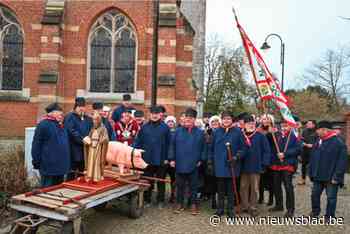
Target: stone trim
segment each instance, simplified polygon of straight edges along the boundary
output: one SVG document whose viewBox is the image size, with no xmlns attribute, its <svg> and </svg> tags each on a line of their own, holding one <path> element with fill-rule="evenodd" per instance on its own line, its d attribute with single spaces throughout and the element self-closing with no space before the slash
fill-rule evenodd
<svg viewBox="0 0 350 234">
<path fill-rule="evenodd" d="M 86 90 L 81 89 L 77 89 L 76 94 L 76 96 L 83 97 L 84 97 L 89 101 L 93 102 L 100 101 L 107 103 L 120 103 L 122 102 L 124 93 L 96 93 L 90 92 Z M 130 93 L 131 97 L 131 103 L 136 104 L 144 104 L 145 100 L 144 95 L 144 91 L 137 91 L 134 93 Z"/>
<path fill-rule="evenodd" d="M 174 63 L 176 63 L 176 57 L 169 57 L 163 56 L 159 56 L 158 59 L 158 63 L 176 64 Z"/>
<path fill-rule="evenodd" d="M 186 100 L 182 100 L 166 98 L 157 98 L 157 104 L 164 105 L 171 105 L 180 106 L 184 106 L 186 107 L 191 106 L 195 107 L 196 105 L 196 101 Z M 147 99 L 146 101 L 145 99 L 145 105 L 151 105 L 151 100 Z"/>
<path fill-rule="evenodd" d="M 23 60 L 24 64 L 35 64 L 40 63 L 40 58 L 38 57 L 24 57 Z"/>
<path fill-rule="evenodd" d="M 0 90 L 0 102 L 3 101 L 7 101 L 24 102 L 28 102 L 30 99 L 30 89 L 28 88 L 24 88 L 21 90 L 16 91 L 12 90 Z"/>
<path fill-rule="evenodd" d="M 138 63 L 137 64 L 141 66 L 151 66 L 152 64 L 152 60 L 138 60 Z"/>
<path fill-rule="evenodd" d="M 193 63 L 192 62 L 180 61 L 176 61 L 176 66 L 183 67 L 193 67 Z"/>
<path fill-rule="evenodd" d="M 33 30 L 41 30 L 42 28 L 42 24 L 38 23 L 40 24 L 33 24 L 35 23 L 31 24 L 32 31 Z"/>
</svg>

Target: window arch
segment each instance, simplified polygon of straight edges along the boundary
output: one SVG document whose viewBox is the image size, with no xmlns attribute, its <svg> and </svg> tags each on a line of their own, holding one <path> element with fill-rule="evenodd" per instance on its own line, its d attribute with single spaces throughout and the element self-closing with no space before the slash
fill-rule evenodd
<svg viewBox="0 0 350 234">
<path fill-rule="evenodd" d="M 100 16 L 93 25 L 90 31 L 89 38 L 89 86 L 88 88 L 90 92 L 117 93 L 133 93 L 135 90 L 135 72 L 136 50 L 136 38 L 135 31 L 129 19 L 123 14 L 117 10 L 113 9 Z"/>
<path fill-rule="evenodd" d="M 4 6 L 0 6 L 0 90 L 21 90 L 23 81 L 23 33 L 21 27 L 18 22 L 13 12 Z"/>
</svg>

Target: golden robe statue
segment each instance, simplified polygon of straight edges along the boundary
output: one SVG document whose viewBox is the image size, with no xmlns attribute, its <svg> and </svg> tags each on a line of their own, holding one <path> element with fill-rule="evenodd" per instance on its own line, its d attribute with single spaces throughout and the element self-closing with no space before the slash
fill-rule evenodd
<svg viewBox="0 0 350 234">
<path fill-rule="evenodd" d="M 85 166 L 86 174 L 85 179 L 87 182 L 91 181 L 98 182 L 104 179 L 103 174 L 105 165 L 109 139 L 107 130 L 102 123 L 102 119 L 98 112 L 94 112 L 92 117 L 93 119 L 93 127 L 89 134 L 87 142 L 84 148 Z"/>
</svg>

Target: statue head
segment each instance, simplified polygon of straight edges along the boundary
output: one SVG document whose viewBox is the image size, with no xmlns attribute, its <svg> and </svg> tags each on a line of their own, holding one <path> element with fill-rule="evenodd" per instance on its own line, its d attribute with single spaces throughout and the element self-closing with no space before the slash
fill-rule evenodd
<svg viewBox="0 0 350 234">
<path fill-rule="evenodd" d="M 102 118 L 98 111 L 93 111 L 92 116 L 93 124 L 94 128 L 96 128 L 100 127 L 102 122 Z"/>
</svg>

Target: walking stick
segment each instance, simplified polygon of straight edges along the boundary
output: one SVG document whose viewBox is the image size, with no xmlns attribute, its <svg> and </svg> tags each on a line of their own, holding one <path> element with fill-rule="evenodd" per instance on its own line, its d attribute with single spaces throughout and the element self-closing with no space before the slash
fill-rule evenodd
<svg viewBox="0 0 350 234">
<path fill-rule="evenodd" d="M 233 165 L 230 163 L 232 179 L 233 190 L 235 198 L 236 198 L 237 208 L 237 212 L 239 215 L 240 211 L 240 203 L 237 188 L 236 181 L 235 177 L 236 178 L 235 174 L 234 165 Z M 228 141 L 226 144 L 227 151 L 227 155 L 228 161 L 232 162 L 234 160 L 233 157 L 231 146 L 231 145 Z"/>
</svg>

